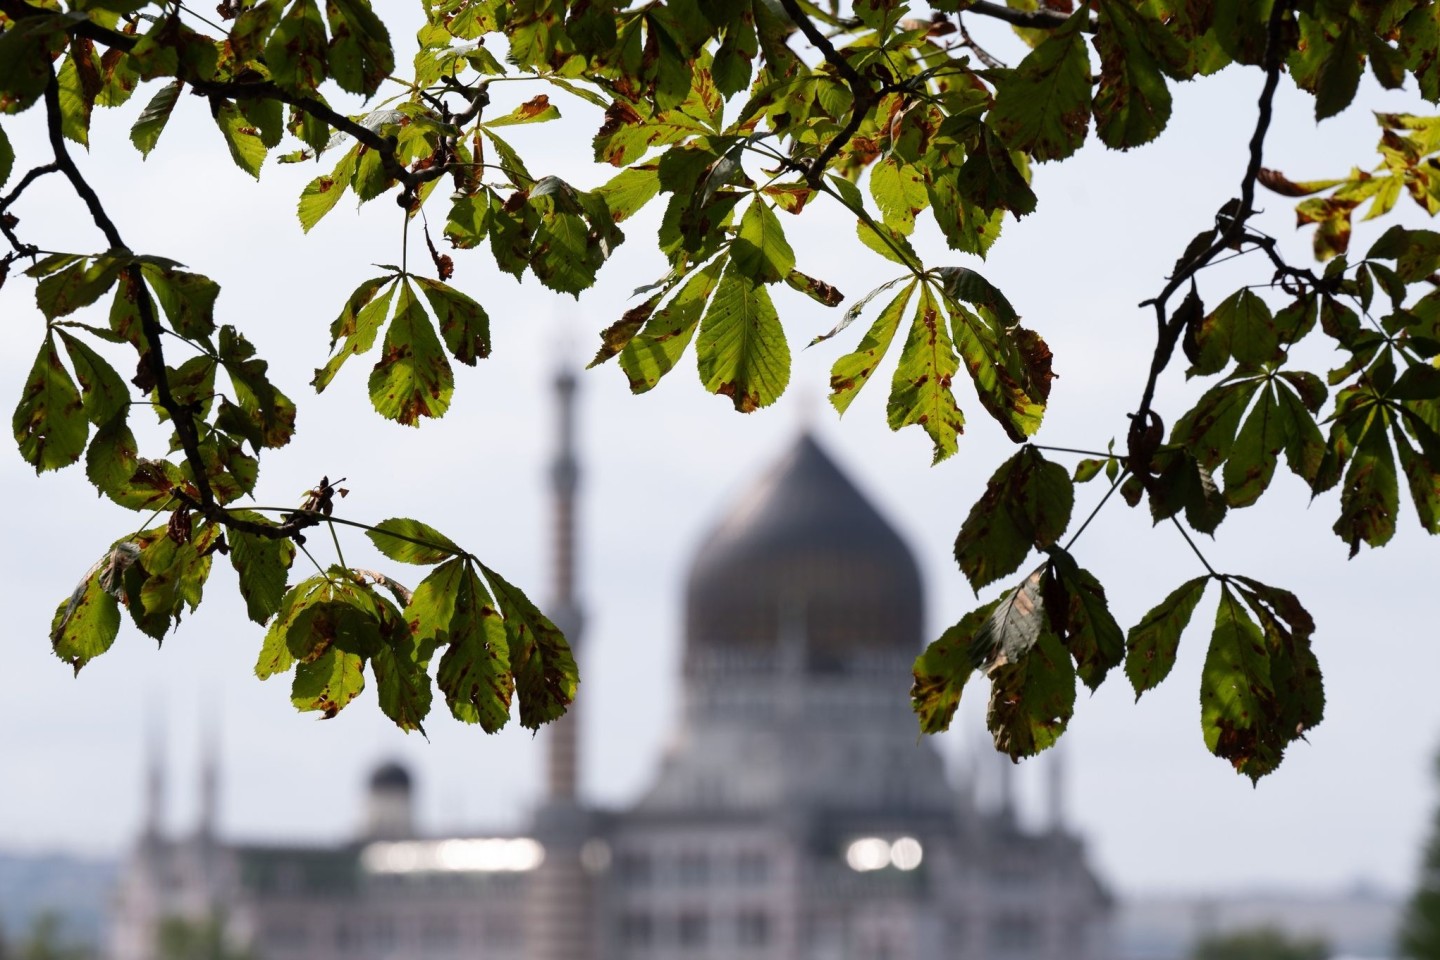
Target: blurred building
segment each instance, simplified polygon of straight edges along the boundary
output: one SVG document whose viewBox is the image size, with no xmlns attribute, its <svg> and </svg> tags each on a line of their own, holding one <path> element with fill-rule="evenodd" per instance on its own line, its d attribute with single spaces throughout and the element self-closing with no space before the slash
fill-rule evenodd
<svg viewBox="0 0 1440 960">
<path fill-rule="evenodd" d="M 154 960 L 153 930 L 164 915 L 222 916 L 233 938 L 263 960 L 446 960 L 468 956 L 520 960 L 628 960 L 648 957 L 777 960 L 1101 960 L 1115 956 L 1109 937 L 1110 900 L 1056 809 L 1047 830 L 1022 830 L 1008 801 L 981 810 L 969 785 L 951 786 L 935 746 L 919 737 L 903 691 L 922 640 L 923 585 L 913 557 L 902 539 L 813 439 L 805 435 L 734 507 L 702 543 L 687 585 L 680 727 L 650 789 L 628 810 L 596 810 L 578 796 L 577 712 L 549 731 L 548 798 L 521 834 L 459 837 L 418 835 L 412 815 L 410 776 L 399 766 L 385 765 L 371 777 L 367 827 L 352 843 L 326 848 L 270 847 L 218 839 L 208 815 L 195 837 L 167 840 L 153 814 L 122 877 L 113 934 L 114 960 Z M 553 471 L 556 569 L 548 610 L 578 646 L 584 633 L 573 562 L 578 471 L 573 449 L 573 378 L 559 377 L 560 440 Z M 159 772 L 152 774 L 152 809 L 158 810 Z M 205 806 L 213 811 L 213 775 Z"/>
</svg>

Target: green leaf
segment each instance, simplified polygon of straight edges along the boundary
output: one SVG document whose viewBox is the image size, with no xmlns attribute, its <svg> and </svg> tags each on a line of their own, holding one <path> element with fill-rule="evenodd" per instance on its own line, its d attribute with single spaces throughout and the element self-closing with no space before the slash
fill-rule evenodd
<svg viewBox="0 0 1440 960">
<path fill-rule="evenodd" d="M 716 287 L 727 259 L 721 256 L 692 275 L 664 307 L 649 317 L 641 331 L 630 338 L 620 353 L 619 364 L 628 378 L 630 389 L 636 393 L 643 393 L 653 388 L 675 365 L 688 346 L 707 303 Z"/>
<path fill-rule="evenodd" d="M 530 190 L 528 204 L 536 214 L 534 240 L 529 265 L 536 278 L 552 290 L 577 295 L 594 284 L 596 273 L 608 255 L 608 250 L 598 235 L 592 235 L 593 222 L 587 222 L 575 188 L 554 177 L 545 177 Z"/>
<path fill-rule="evenodd" d="M 1019 217 L 1034 211 L 1037 199 L 1028 182 L 998 134 L 987 124 L 981 124 L 978 144 L 968 154 L 955 181 L 959 195 L 985 212 L 1009 210 Z M 931 187 L 930 202 L 935 203 L 935 191 Z M 936 219 L 942 215 L 937 202 Z M 929 174 L 933 177 L 941 172 L 931 170 Z M 968 246 L 961 244 L 961 248 L 969 250 Z M 982 252 L 977 249 L 968 252 Z"/>
<path fill-rule="evenodd" d="M 375 409 L 385 417 L 410 426 L 418 426 L 420 417 L 442 417 L 448 408 L 454 387 L 453 372 L 431 322 L 407 282 L 401 284 L 395 313 L 386 334 L 381 357 L 372 370 L 369 380 L 369 394 Z"/>
<path fill-rule="evenodd" d="M 1349 545 L 1349 557 L 1354 558 L 1363 542 L 1374 548 L 1385 545 L 1394 535 L 1398 511 L 1398 483 L 1395 460 L 1383 427 L 1378 423 L 1372 423 L 1358 442 L 1344 479 L 1341 495 L 1341 514 L 1332 529 Z"/>
<path fill-rule="evenodd" d="M 1243 364 L 1256 364 L 1279 361 L 1283 356 L 1274 318 L 1267 304 L 1248 288 L 1243 288 L 1227 298 L 1194 329 L 1193 341 L 1199 354 L 1192 354 L 1192 365 L 1187 372 L 1187 377 L 1199 374 L 1213 374 L 1222 371 L 1231 357 Z"/>
<path fill-rule="evenodd" d="M 1273 477 L 1279 456 L 1286 444 L 1286 425 L 1280 414 L 1274 386 L 1265 386 L 1236 438 L 1223 472 L 1226 499 L 1231 507 L 1244 507 L 1253 504 L 1268 487 Z"/>
<path fill-rule="evenodd" d="M 439 563 L 450 558 L 464 555 L 464 551 L 450 540 L 432 527 L 416 520 L 404 518 L 392 518 L 377 524 L 374 529 L 367 530 L 367 535 L 381 553 L 398 562 L 426 565 Z"/>
<path fill-rule="evenodd" d="M 865 385 L 888 350 L 915 289 L 918 281 L 911 281 L 880 313 L 855 350 L 837 359 L 832 367 L 830 382 L 830 401 L 839 413 L 843 414 L 860 390 Z M 870 300 L 868 296 L 847 311 L 846 320 L 853 319 Z"/>
<path fill-rule="evenodd" d="M 560 111 L 550 101 L 548 95 L 540 94 L 519 105 L 506 114 L 485 120 L 483 126 L 490 127 L 544 122 L 561 117 Z"/>
<path fill-rule="evenodd" d="M 937 463 L 956 452 L 958 435 L 963 432 L 964 418 L 956 403 L 951 387 L 951 379 L 958 369 L 958 361 L 944 322 L 929 286 L 922 285 L 920 299 L 894 375 L 887 407 L 887 422 L 893 431 L 912 424 L 919 424 L 930 437 L 933 445 L 933 462 Z"/>
<path fill-rule="evenodd" d="M 89 130 L 94 104 L 103 84 L 92 40 L 85 38 L 76 38 L 71 41 L 70 49 L 57 75 L 58 97 L 61 119 L 61 132 L 66 138 L 88 147 Z"/>
<path fill-rule="evenodd" d="M 255 668 L 255 675 L 262 680 L 289 671 L 294 664 L 295 659 L 288 646 L 288 633 L 295 620 L 312 603 L 321 602 L 329 596 L 329 583 L 323 574 L 298 583 L 285 592 L 276 615 L 266 632 Z"/>
<path fill-rule="evenodd" d="M 473 367 L 477 360 L 489 356 L 491 347 L 488 315 L 478 303 L 465 294 L 441 282 L 416 276 L 421 291 L 438 321 L 441 337 L 454 359 Z"/>
<path fill-rule="evenodd" d="M 450 642 L 450 631 L 461 580 L 467 574 L 466 561 L 459 556 L 437 565 L 414 590 L 403 614 L 413 636 L 433 649 Z"/>
<path fill-rule="evenodd" d="M 1136 693 L 1137 702 L 1143 693 L 1154 688 L 1167 677 L 1174 665 L 1181 635 L 1189 623 L 1193 612 L 1211 578 L 1202 576 L 1188 581 L 1173 591 L 1159 604 L 1146 613 L 1139 623 L 1128 631 L 1126 642 L 1125 671 Z"/>
<path fill-rule="evenodd" d="M 159 640 L 172 623 L 177 626 L 186 607 L 193 611 L 201 602 L 204 585 L 211 569 L 212 557 L 203 551 L 219 532 L 214 526 L 207 524 L 188 541 L 179 544 L 167 536 L 160 537 L 142 550 L 138 563 L 146 575 L 138 594 L 145 621 L 137 619 L 137 623 L 152 636 Z"/>
<path fill-rule="evenodd" d="M 1202 674 L 1200 695 L 1202 723 L 1206 745 L 1216 755 L 1231 761 L 1238 771 L 1257 779 L 1278 764 L 1284 748 L 1265 721 L 1276 698 L 1265 637 L 1226 583 L 1222 585 L 1214 629 Z"/>
<path fill-rule="evenodd" d="M 252 621 L 263 625 L 281 608 L 286 592 L 287 575 L 296 554 L 295 544 L 289 539 L 275 539 L 231 528 L 227 533 L 230 547 L 229 559 L 238 576 L 240 592 L 246 603 L 247 613 Z M 262 522 L 257 514 L 244 517 L 256 522 Z"/>
<path fill-rule="evenodd" d="M 1284 436 L 1286 461 L 1291 471 L 1311 485 L 1312 492 L 1320 492 L 1317 485 L 1326 445 L 1322 434 L 1314 419 L 1315 409 L 1307 409 L 1308 403 L 1287 389 L 1277 389 L 1278 401 L 1277 413 Z M 1311 379 L 1319 390 L 1318 396 L 1323 400 L 1324 390 L 1318 379 L 1309 374 L 1303 374 Z"/>
<path fill-rule="evenodd" d="M 13 432 L 22 457 L 40 472 L 62 468 L 76 462 L 84 451 L 89 431 L 81 396 L 61 360 L 52 335 L 48 332 L 24 385 L 21 398 L 12 417 Z"/>
<path fill-rule="evenodd" d="M 344 337 L 345 344 L 322 368 L 316 369 L 312 382 L 318 394 L 327 387 L 348 357 L 370 351 L 380 328 L 389 313 L 390 304 L 398 279 L 390 275 L 366 280 L 355 289 L 331 327 L 331 349 Z M 384 290 L 379 299 L 374 299 L 383 286 Z"/>
<path fill-rule="evenodd" d="M 1121 663 L 1125 655 L 1125 635 L 1111 613 L 1103 587 L 1090 572 L 1078 566 L 1067 551 L 1053 546 L 1048 550 L 1052 563 L 1042 580 L 1042 591 L 1051 628 L 1075 660 L 1078 675 L 1090 690 L 1096 690 L 1110 670 Z"/>
<path fill-rule="evenodd" d="M 395 69 L 394 55 L 387 29 L 366 0 L 326 0 L 326 13 L 332 37 L 328 49 L 328 64 L 331 75 L 342 88 L 350 92 L 372 95 Z"/>
<path fill-rule="evenodd" d="M 615 223 L 620 223 L 632 216 L 659 192 L 660 184 L 657 164 L 649 164 L 631 167 L 622 171 L 595 192 L 605 201 Z"/>
<path fill-rule="evenodd" d="M 786 275 L 784 279 L 787 285 L 793 289 L 804 294 L 823 306 L 836 307 L 844 300 L 844 296 L 836 287 L 829 283 L 808 275 L 798 270 L 792 269 Z"/>
<path fill-rule="evenodd" d="M 38 307 L 47 319 L 53 320 L 71 313 L 98 300 L 114 285 L 123 265 L 121 259 L 106 256 L 90 259 L 79 257 L 65 257 L 66 266 L 44 276 L 37 285 L 35 294 Z M 26 271 L 29 276 L 37 276 L 36 267 Z"/>
<path fill-rule="evenodd" d="M 294 434 L 296 411 L 295 404 L 268 379 L 268 363 L 256 357 L 253 346 L 229 324 L 220 327 L 219 356 L 230 378 L 243 423 L 217 421 L 217 425 L 229 429 L 233 425 L 240 434 L 250 440 L 257 452 L 263 447 L 276 448 L 286 445 Z"/>
<path fill-rule="evenodd" d="M 303 93 L 315 90 L 326 77 L 326 38 L 324 24 L 315 0 L 295 0 L 278 23 L 264 46 L 265 60 L 275 83 L 282 88 Z M 358 93 L 357 88 L 351 86 L 346 88 Z"/>
<path fill-rule="evenodd" d="M 1033 548 L 1044 549 L 1056 543 L 1069 523 L 1074 501 L 1073 484 L 1064 467 L 1046 460 L 1038 450 L 1027 445 L 998 468 L 988 481 L 983 495 L 972 507 L 955 541 L 954 556 L 975 591 L 1017 569 Z"/>
<path fill-rule="evenodd" d="M 1417 453 L 1398 425 L 1394 430 L 1396 448 L 1400 465 L 1405 475 L 1419 521 L 1423 529 L 1432 534 L 1440 533 L 1440 464 L 1432 463 L 1429 458 Z"/>
<path fill-rule="evenodd" d="M 349 188 L 355 172 L 359 148 L 358 144 L 345 153 L 337 165 L 329 174 L 320 176 L 311 181 L 303 190 L 298 205 L 298 216 L 304 232 L 308 233 L 338 202 L 341 197 Z"/>
<path fill-rule="evenodd" d="M 1195 530 L 1212 535 L 1229 511 L 1227 501 L 1218 488 L 1210 471 L 1185 450 L 1176 448 L 1163 448 L 1154 460 L 1159 476 L 1150 486 L 1150 507 L 1153 519 L 1156 523 L 1174 516 L 1184 509 L 1187 520 Z"/>
<path fill-rule="evenodd" d="M 231 156 L 236 165 L 258 180 L 261 166 L 267 151 L 258 131 L 244 116 L 235 103 L 226 100 L 214 112 L 215 122 L 225 140 Z"/>
<path fill-rule="evenodd" d="M 70 664 L 76 673 L 91 660 L 107 651 L 118 634 L 120 615 L 117 600 L 100 584 L 106 561 L 102 561 L 89 571 L 71 595 L 57 607 L 51 623 L 50 638 L 56 656 Z"/>
<path fill-rule="evenodd" d="M 914 268 L 922 262 L 907 238 L 897 231 L 882 223 L 870 224 L 863 220 L 857 220 L 857 236 L 866 247 L 895 263 L 908 268 Z"/>
<path fill-rule="evenodd" d="M 747 413 L 773 403 L 784 390 L 789 381 L 790 351 L 783 330 L 767 291 L 742 273 L 732 261 L 726 268 L 700 326 L 697 348 L 700 379 L 708 391 L 729 397 L 737 411 Z"/>
<path fill-rule="evenodd" d="M 131 129 L 130 136 L 131 141 L 144 157 L 148 158 L 170 118 L 183 87 L 183 81 L 177 80 L 160 88 L 144 109 Z"/>
<path fill-rule="evenodd" d="M 85 416 L 97 427 L 119 416 L 122 420 L 129 412 L 130 392 L 120 376 L 102 357 L 80 340 L 61 330 L 57 330 L 64 343 L 79 382 Z"/>
<path fill-rule="evenodd" d="M 15 158 L 14 150 L 4 130 L 0 127 L 0 187 L 3 187 L 8 180 L 12 172 Z"/>
<path fill-rule="evenodd" d="M 219 285 L 207 277 L 171 268 L 164 268 L 148 263 L 141 266 L 141 272 L 152 288 L 165 315 L 177 332 L 184 336 L 199 339 L 206 338 L 215 331 L 214 306 L 220 290 Z"/>
<path fill-rule="evenodd" d="M 515 692 L 515 680 L 510 671 L 511 657 L 504 620 L 491 605 L 491 598 L 472 568 L 466 563 L 453 593 L 453 613 L 448 626 L 449 647 L 441 660 L 437 680 L 452 714 L 462 722 L 477 723 L 488 733 L 496 732 L 508 723 L 511 702 Z"/>
<path fill-rule="evenodd" d="M 1039 753 L 1059 739 L 1073 713 L 1075 694 L 1075 671 L 1069 654 L 1050 626 L 1040 583 L 1042 575 L 1038 570 L 1002 599 L 989 619 L 981 628 L 972 644 L 992 685 L 986 721 L 997 748 L 1015 760 Z"/>
<path fill-rule="evenodd" d="M 1243 416 L 1261 382 L 1255 378 L 1236 381 L 1225 381 L 1209 389 L 1191 410 L 1177 421 L 1172 431 L 1172 442 L 1181 444 L 1197 461 L 1208 469 L 1213 470 L 1229 457 Z"/>
<path fill-rule="evenodd" d="M 313 661 L 297 663 L 292 688 L 292 704 L 302 712 L 320 712 L 324 719 L 330 719 L 357 697 L 364 687 L 364 658 L 333 645 Z"/>
<path fill-rule="evenodd" d="M 73 24 L 65 15 L 36 15 L 12 23 L 10 28 L 0 35 L 0 113 L 14 115 L 31 107 L 44 91 L 52 76 L 52 60 L 64 48 L 67 37 L 66 29 Z"/>
<path fill-rule="evenodd" d="M 1041 162 L 1069 157 L 1082 145 L 1087 135 L 1090 117 L 1091 85 L 1089 54 L 1079 27 L 1088 19 L 1088 8 L 1083 7 L 1026 56 L 1016 69 L 1002 75 L 997 81 L 995 105 L 990 114 L 990 123 L 1011 148 L 1025 151 Z"/>
<path fill-rule="evenodd" d="M 938 270 L 956 346 L 986 411 L 999 423 L 1011 439 L 1019 444 L 1039 430 L 1046 410 L 1053 373 L 1051 349 L 1038 334 L 1020 325 L 1018 316 L 1000 291 L 978 274 L 967 269 L 946 267 Z M 961 299 L 978 307 L 979 316 L 962 306 Z"/>
<path fill-rule="evenodd" d="M 997 599 L 967 614 L 956 624 L 949 628 L 916 659 L 913 669 L 914 681 L 911 690 L 912 709 L 917 715 L 922 733 L 935 734 L 948 729 L 957 709 L 966 683 L 976 668 L 978 657 L 974 648 L 976 636 L 989 622 L 1001 600 Z"/>
<path fill-rule="evenodd" d="M 515 681 L 521 725 L 535 731 L 540 725 L 562 716 L 573 700 L 579 680 L 577 669 L 566 640 L 552 622 L 537 610 L 525 595 L 488 567 L 480 566 L 502 611 L 509 650 L 511 671 Z"/>
<path fill-rule="evenodd" d="M 923 175 L 915 166 L 902 163 L 893 155 L 872 165 L 869 183 L 871 194 L 880 210 L 884 224 L 902 236 L 909 236 L 915 228 L 916 215 L 925 209 L 929 202 Z"/>
<path fill-rule="evenodd" d="M 1185 52 L 1173 34 L 1144 10 L 1122 0 L 1099 0 L 1101 16 L 1096 42 L 1101 61 L 1101 79 L 1095 94 L 1094 109 L 1097 132 L 1106 145 L 1115 149 L 1127 149 L 1152 141 L 1165 128 L 1171 113 L 1171 97 L 1164 74 L 1166 70 L 1172 71 L 1185 60 Z"/>
<path fill-rule="evenodd" d="M 738 234 L 731 248 L 731 264 L 738 273 L 756 284 L 771 284 L 787 276 L 795 266 L 795 255 L 784 235 L 783 228 L 770 206 L 757 198 L 748 207 L 742 217 Z"/>
<path fill-rule="evenodd" d="M 428 670 L 428 653 L 403 628 L 400 632 L 382 644 L 369 661 L 376 682 L 378 703 L 383 713 L 402 730 L 424 732 L 422 723 L 430 711 L 433 698 Z"/>
</svg>

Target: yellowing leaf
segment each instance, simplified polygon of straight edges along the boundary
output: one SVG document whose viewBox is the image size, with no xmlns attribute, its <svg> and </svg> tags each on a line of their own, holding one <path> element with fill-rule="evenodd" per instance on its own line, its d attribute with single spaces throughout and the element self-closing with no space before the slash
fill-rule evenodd
<svg viewBox="0 0 1440 960">
<path fill-rule="evenodd" d="M 767 291 L 739 271 L 732 261 L 725 271 L 700 327 L 697 352 L 701 380 L 707 390 L 729 397 L 737 411 L 747 413 L 775 402 L 788 384 L 790 368 L 789 346 Z"/>
<path fill-rule="evenodd" d="M 372 403 L 383 416 L 406 425 L 417 426 L 421 417 L 442 417 L 448 408 L 454 387 L 453 372 L 430 319 L 416 300 L 411 286 L 408 282 L 400 284 L 395 314 L 387 331 L 381 354 L 369 378 L 369 392 Z"/>
</svg>

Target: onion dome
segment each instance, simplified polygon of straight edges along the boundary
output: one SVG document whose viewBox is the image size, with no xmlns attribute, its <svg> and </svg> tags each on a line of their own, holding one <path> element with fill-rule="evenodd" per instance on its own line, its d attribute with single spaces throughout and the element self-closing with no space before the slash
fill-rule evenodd
<svg viewBox="0 0 1440 960">
<path fill-rule="evenodd" d="M 369 783 L 371 791 L 378 791 L 409 792 L 412 787 L 412 779 L 407 769 L 399 763 L 394 761 L 389 761 L 378 766 L 371 775 Z"/>
<path fill-rule="evenodd" d="M 747 493 L 707 537 L 692 566 L 687 589 L 685 670 L 689 676 L 712 671 L 773 670 L 794 650 L 810 673 L 858 672 L 915 656 L 921 642 L 922 586 L 915 560 L 904 541 L 810 435 L 803 435 L 792 450 Z"/>
</svg>

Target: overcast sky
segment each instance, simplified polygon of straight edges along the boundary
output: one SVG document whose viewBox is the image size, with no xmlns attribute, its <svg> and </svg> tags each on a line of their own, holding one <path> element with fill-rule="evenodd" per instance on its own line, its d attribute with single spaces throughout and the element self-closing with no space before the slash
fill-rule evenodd
<svg viewBox="0 0 1440 960">
<path fill-rule="evenodd" d="M 628 307 L 630 290 L 661 275 L 664 260 L 652 245 L 659 207 L 625 225 L 629 240 L 579 302 L 499 274 L 487 251 L 458 252 L 455 283 L 482 302 L 492 317 L 494 357 L 459 372 L 454 404 L 446 418 L 415 431 L 380 420 L 364 395 L 370 360 L 353 360 L 320 398 L 306 384 L 326 355 L 328 325 L 352 287 L 398 256 L 399 213 L 388 196 L 356 213 L 348 199 L 307 237 L 294 219 L 295 200 L 315 166 L 268 167 L 259 186 L 231 164 L 204 102 L 187 96 L 146 164 L 125 140 L 145 95 L 123 110 L 96 115 L 97 154 L 80 161 L 132 248 L 181 260 L 222 283 L 218 320 L 240 326 L 300 408 L 297 441 L 262 460 L 261 503 L 291 504 L 322 475 L 348 477 L 343 515 L 366 521 L 409 515 L 435 525 L 539 598 L 548 588 L 546 469 L 553 411 L 549 385 L 558 362 L 589 358 L 599 330 Z M 491 738 L 435 712 L 427 740 L 395 731 L 369 692 L 332 722 L 293 712 L 285 678 L 262 683 L 250 674 L 263 632 L 244 618 L 228 563 L 216 563 L 204 606 L 159 650 L 127 623 L 113 649 L 76 677 L 48 651 L 51 612 L 109 541 L 135 527 L 134 515 L 97 498 L 78 467 L 37 479 L 12 449 L 0 459 L 5 545 L 0 564 L 8 622 L 0 699 L 0 849 L 115 854 L 131 841 L 140 819 L 146 719 L 164 723 L 171 825 L 192 827 L 197 764 L 207 726 L 216 729 L 223 759 L 223 830 L 232 838 L 330 840 L 353 833 L 366 771 L 381 758 L 401 757 L 415 769 L 425 828 L 478 831 L 518 823 L 539 789 L 543 742 L 517 729 Z M 1310 505 L 1305 487 L 1283 470 L 1259 507 L 1235 513 L 1203 547 L 1214 565 L 1295 590 L 1316 616 L 1328 717 L 1258 789 L 1204 750 L 1198 715 L 1198 679 L 1215 598 L 1198 609 L 1171 679 L 1138 705 L 1118 671 L 1093 698 L 1082 693 L 1067 737 L 1069 818 L 1087 837 L 1102 873 L 1121 890 L 1339 886 L 1363 878 L 1398 889 L 1409 885 L 1433 800 L 1428 770 L 1440 735 L 1433 597 L 1435 546 L 1420 532 L 1407 499 L 1393 545 L 1346 562 L 1344 544 L 1329 531 L 1338 506 L 1333 492 Z M 699 387 L 691 357 L 650 396 L 632 397 L 614 365 L 582 375 L 582 588 L 590 620 L 582 662 L 586 793 L 598 803 L 622 806 L 646 786 L 675 718 L 683 578 L 706 530 L 807 424 L 911 542 L 927 579 L 926 621 L 932 637 L 977 603 L 949 555 L 955 531 L 1010 444 L 963 384 L 956 392 L 970 422 L 957 456 L 933 469 L 923 432 L 890 433 L 883 423 L 887 369 L 839 422 L 823 399 L 830 363 L 858 339 L 863 326 L 808 352 L 797 349 L 837 316 L 784 289 L 776 297 L 796 354 L 791 388 L 775 407 L 744 417 Z M 926 262 L 971 265 L 996 283 L 1055 350 L 1057 379 L 1040 443 L 1097 449 L 1122 436 L 1153 345 L 1154 315 L 1135 304 L 1156 292 L 1180 251 L 1239 184 L 1261 76 L 1236 70 L 1177 89 L 1175 120 L 1157 143 L 1122 155 L 1089 145 L 1074 161 L 1036 169 L 1037 213 L 1006 228 L 988 263 L 947 253 L 933 229 L 919 236 Z M 1177 535 L 1115 501 L 1075 546 L 1076 557 L 1104 581 L 1116 616 L 1127 627 L 1179 583 L 1203 571 Z M 1418 96 L 1380 91 L 1367 81 L 1357 107 L 1316 129 L 1309 100 L 1283 83 L 1266 162 L 1299 179 L 1374 165 L 1374 109 L 1416 110 Z M 820 203 L 785 222 L 802 270 L 838 285 L 851 301 L 892 272 L 856 242 L 848 215 Z M 563 100 L 567 121 L 512 131 L 530 166 L 592 187 L 609 175 L 586 162 L 596 117 Z M 0 293 L 0 397 L 17 398 L 43 328 L 30 281 L 13 276 Z M 103 245 L 72 197 L 38 190 L 18 207 L 23 235 L 51 249 L 89 251 Z M 954 730 L 936 741 L 960 770 L 980 739 L 982 686 L 974 685 Z M 1264 194 L 1261 223 L 1303 262 L 1310 238 L 1293 230 L 1292 201 Z M 1207 301 L 1268 275 L 1254 257 L 1206 273 Z M 1164 378 L 1158 407 L 1170 422 L 1199 394 L 1176 363 Z M 39 162 L 34 118 L 4 121 L 25 162 Z M 1026 808 L 1036 810 L 1043 758 L 1019 767 Z M 393 568 L 356 535 L 344 547 L 351 564 Z M 540 91 L 525 83 L 503 87 L 495 111 Z M 1334 359 L 1318 343 L 1300 365 L 1323 373 Z M 1079 490 L 1077 516 L 1104 491 L 1096 484 Z M 1424 219 L 1406 198 L 1399 211 L 1412 226 Z M 438 232 L 446 211 L 440 199 L 427 208 Z M 1361 250 L 1379 231 L 1373 224 L 1356 233 Z"/>
</svg>

